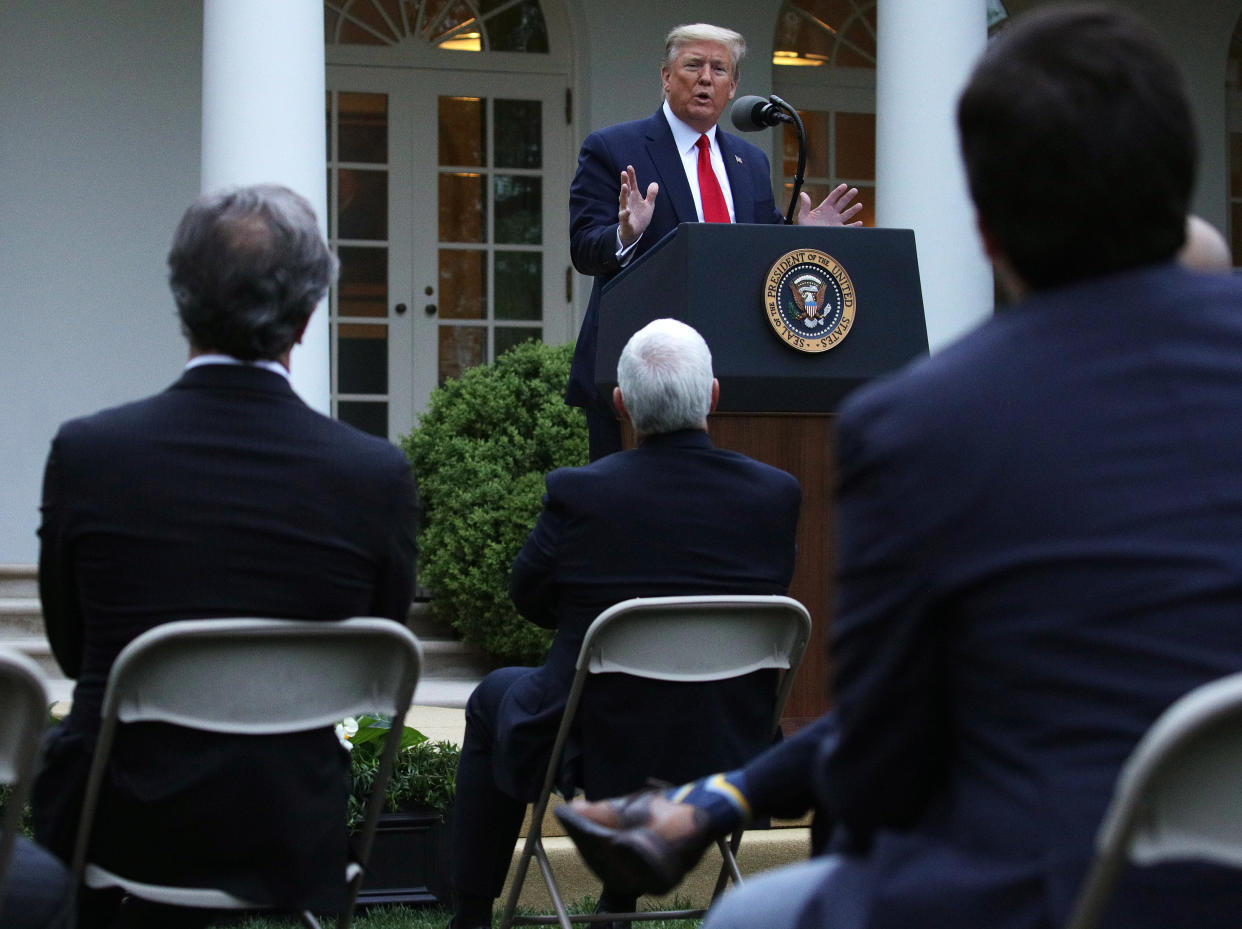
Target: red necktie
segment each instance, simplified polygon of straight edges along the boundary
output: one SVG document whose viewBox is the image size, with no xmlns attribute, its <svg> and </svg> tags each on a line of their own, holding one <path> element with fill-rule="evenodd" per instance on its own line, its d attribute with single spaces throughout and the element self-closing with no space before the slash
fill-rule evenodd
<svg viewBox="0 0 1242 929">
<path fill-rule="evenodd" d="M 697 165 L 700 194 L 704 221 L 729 223 L 731 221 L 726 201 L 717 177 L 711 163 L 709 138 L 702 133 L 696 144 L 699 150 Z"/>
</svg>

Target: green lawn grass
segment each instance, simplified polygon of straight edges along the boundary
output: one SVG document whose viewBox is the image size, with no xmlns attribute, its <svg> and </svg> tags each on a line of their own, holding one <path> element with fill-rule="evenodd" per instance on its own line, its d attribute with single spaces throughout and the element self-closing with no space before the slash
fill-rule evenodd
<svg viewBox="0 0 1242 929">
<path fill-rule="evenodd" d="M 353 924 L 356 929 L 446 929 L 451 915 L 446 909 L 430 907 L 377 906 L 356 911 Z M 302 923 L 294 917 L 254 917 L 217 923 L 215 929 L 298 929 Z M 634 923 L 636 929 L 698 929 L 702 920 L 662 920 L 658 921 Z M 590 912 L 594 906 L 594 899 L 585 899 L 569 904 L 571 912 Z M 321 925 L 326 929 L 335 925 L 335 916 L 320 917 Z M 689 903 L 679 900 L 673 905 L 685 908 Z M 499 905 L 492 925 L 499 925 Z"/>
</svg>

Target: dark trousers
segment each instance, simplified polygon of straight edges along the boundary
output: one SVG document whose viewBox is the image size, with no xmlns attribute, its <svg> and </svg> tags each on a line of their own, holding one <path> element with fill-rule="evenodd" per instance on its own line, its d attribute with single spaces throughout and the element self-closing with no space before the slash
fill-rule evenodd
<svg viewBox="0 0 1242 929">
<path fill-rule="evenodd" d="M 593 461 L 623 449 L 620 421 L 611 412 L 605 413 L 588 406 L 584 411 L 586 416 L 588 431 L 588 460 Z"/>
<path fill-rule="evenodd" d="M 499 669 L 489 674 L 470 696 L 466 709 L 466 727 L 458 769 L 452 828 L 451 879 L 455 893 L 494 900 L 500 894 L 521 828 L 527 801 L 507 795 L 497 787 L 493 774 L 493 751 L 499 707 L 506 691 L 519 678 L 532 672 L 532 668 L 513 667 Z"/>
<path fill-rule="evenodd" d="M 491 672 L 475 690 L 467 702 L 465 734 L 457 772 L 456 797 L 452 821 L 451 880 L 457 914 L 455 926 L 468 927 L 487 922 L 483 912 L 501 893 L 520 832 L 527 801 L 515 798 L 498 788 L 493 773 L 493 752 L 499 708 L 506 692 L 517 680 L 537 669 L 522 667 L 507 667 Z M 601 894 L 601 911 L 628 912 L 634 908 L 636 899 L 612 894 L 605 888 Z M 555 736 L 554 731 L 549 737 L 549 751 Z"/>
</svg>

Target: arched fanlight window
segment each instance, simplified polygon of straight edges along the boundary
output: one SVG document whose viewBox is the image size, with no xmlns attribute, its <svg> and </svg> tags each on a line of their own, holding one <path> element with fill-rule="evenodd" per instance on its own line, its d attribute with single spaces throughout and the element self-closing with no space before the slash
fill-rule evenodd
<svg viewBox="0 0 1242 929">
<path fill-rule="evenodd" d="M 874 69 L 876 58 L 875 0 L 785 0 L 778 15 L 773 56 L 774 66 L 831 66 Z"/>
<path fill-rule="evenodd" d="M 773 66 L 831 66 L 874 70 L 876 66 L 876 0 L 785 0 L 779 12 L 774 44 Z M 1005 23 L 1009 15 L 1003 0 L 986 0 L 988 30 L 993 33 Z M 1026 6 L 1023 0 L 1010 0 L 1010 5 Z"/>
<path fill-rule="evenodd" d="M 398 45 L 409 40 L 421 41 L 434 48 L 453 51 L 481 52 L 490 51 L 546 54 L 549 50 L 548 29 L 539 0 L 325 0 L 325 39 L 329 45 Z"/>
</svg>

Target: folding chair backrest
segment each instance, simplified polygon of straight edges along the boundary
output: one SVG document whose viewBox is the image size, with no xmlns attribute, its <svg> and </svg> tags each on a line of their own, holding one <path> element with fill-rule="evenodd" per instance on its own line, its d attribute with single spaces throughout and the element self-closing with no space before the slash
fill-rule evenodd
<svg viewBox="0 0 1242 929">
<path fill-rule="evenodd" d="M 421 668 L 421 647 L 411 631 L 388 619 L 357 618 L 333 622 L 232 618 L 168 622 L 135 637 L 121 652 L 111 668 L 101 713 L 100 729 L 86 789 L 72 864 L 75 885 L 87 874 L 87 852 L 94 815 L 118 722 L 162 722 L 213 732 L 248 735 L 294 732 L 331 726 L 346 716 L 369 711 L 402 717 L 410 705 Z M 365 870 L 386 785 L 400 740 L 400 727 L 394 726 L 387 736 L 354 852 L 355 861 Z M 348 899 L 337 925 L 349 926 L 360 880 L 359 871 L 350 881 Z M 180 888 L 152 888 L 163 893 L 184 893 Z"/>
<path fill-rule="evenodd" d="M 1097 843 L 1101 849 L 1128 841 L 1130 858 L 1141 865 L 1182 858 L 1199 858 L 1242 868 L 1242 717 L 1242 674 L 1234 674 L 1195 689 L 1174 703 L 1152 726 L 1123 768 Z"/>
<path fill-rule="evenodd" d="M 41 737 L 48 718 L 48 698 L 43 675 L 35 662 L 23 654 L 7 648 L 0 648 L 0 714 L 0 783 L 17 786 L 27 782 L 36 758 Z"/>
<path fill-rule="evenodd" d="M 1157 719 L 1130 755 L 1119 776 L 1112 800 L 1096 837 L 1096 859 L 1084 883 L 1074 915 L 1069 925 L 1078 929 L 1094 926 L 1127 859 L 1143 866 L 1178 859 L 1199 859 L 1242 868 L 1242 689 L 1242 674 L 1234 674 L 1201 686 L 1179 699 Z"/>
<path fill-rule="evenodd" d="M 123 722 L 158 721 L 206 730 L 237 734 L 270 734 L 332 725 L 346 716 L 366 711 L 395 714 L 403 695 L 412 694 L 421 659 L 417 640 L 403 627 L 387 619 L 359 618 L 336 622 L 253 619 L 188 620 L 160 625 L 135 638 L 118 656 L 109 679 L 102 714 L 105 720 L 113 713 Z"/>
<path fill-rule="evenodd" d="M 532 857 L 537 859 L 560 925 L 566 929 L 575 921 L 587 921 L 597 917 L 568 915 L 542 844 L 541 826 L 587 679 L 596 674 L 619 673 L 661 681 L 703 683 L 738 677 L 763 669 L 783 670 L 775 697 L 771 730 L 774 734 L 811 632 L 810 614 L 797 600 L 782 596 L 709 595 L 703 596 L 636 598 L 616 604 L 597 616 L 584 635 L 573 681 L 540 792 L 530 817 L 531 826 L 503 911 L 501 926 L 554 921 L 544 917 L 514 915 Z M 689 919 L 703 916 L 701 908 L 646 913 L 625 919 Z M 722 841 L 719 845 L 728 875 L 740 880 L 732 849 Z M 722 870 L 716 893 L 723 890 L 726 872 Z"/>
<path fill-rule="evenodd" d="M 798 602 L 786 597 L 721 597 L 667 598 L 635 598 L 609 608 L 594 621 L 584 640 L 583 654 L 589 659 L 591 673 L 622 672 L 660 680 L 702 682 L 736 676 L 764 668 L 787 668 L 802 631 L 800 618 L 805 612 Z M 711 636 L 705 637 L 703 623 L 711 623 Z"/>
<path fill-rule="evenodd" d="M 48 698 L 43 675 L 37 665 L 25 655 L 6 648 L 0 648 L 0 783 L 12 786 L 0 830 L 0 886 L 1 890 L 16 838 L 23 805 L 28 793 L 43 733 L 48 719 Z"/>
<path fill-rule="evenodd" d="M 618 603 L 600 614 L 588 629 L 578 658 L 578 673 L 567 714 L 572 715 L 582 688 L 583 674 L 619 672 L 650 679 L 684 682 L 706 682 L 740 676 L 761 669 L 796 669 L 809 640 L 811 623 L 808 612 L 797 600 L 782 596 L 716 596 L 637 598 Z M 777 697 L 775 726 L 792 683 L 793 674 L 785 674 Z"/>
</svg>

